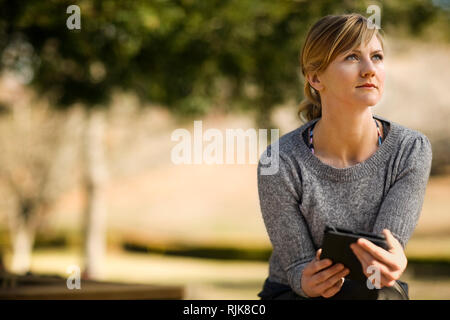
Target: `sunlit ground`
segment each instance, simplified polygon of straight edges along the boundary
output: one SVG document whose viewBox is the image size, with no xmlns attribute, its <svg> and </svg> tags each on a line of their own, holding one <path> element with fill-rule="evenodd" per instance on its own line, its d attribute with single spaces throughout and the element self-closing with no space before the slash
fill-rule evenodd
<svg viewBox="0 0 450 320">
<path fill-rule="evenodd" d="M 117 250 L 108 252 L 104 264 L 104 273 L 103 280 L 131 283 L 162 284 L 169 285 L 183 285 L 185 289 L 185 299 L 259 299 L 257 295 L 266 276 L 268 269 L 267 263 L 261 262 L 231 261 L 177 257 L 171 257 L 154 254 L 131 253 Z M 32 273 L 57 274 L 66 277 L 68 276 L 67 269 L 69 265 L 81 265 L 80 253 L 76 250 L 70 250 L 41 249 L 34 251 L 32 259 Z M 401 279 L 408 282 L 410 289 L 410 299 L 450 299 L 450 276 L 438 278 L 413 278 L 407 271 Z M 6 264 L 10 262 L 10 255 L 6 255 Z"/>
</svg>

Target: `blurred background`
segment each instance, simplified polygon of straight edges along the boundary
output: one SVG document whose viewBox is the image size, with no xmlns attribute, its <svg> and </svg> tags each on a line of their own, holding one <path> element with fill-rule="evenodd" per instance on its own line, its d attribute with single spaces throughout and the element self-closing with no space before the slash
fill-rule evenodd
<svg viewBox="0 0 450 320">
<path fill-rule="evenodd" d="M 402 279 L 409 282 L 411 299 L 450 299 L 450 94 L 450 55 L 449 0 L 375 1 L 165 0 L 143 1 L 8 1 L 0 0 L 0 264 L 3 273 L 21 275 L 56 275 L 67 278 L 69 265 L 80 265 L 83 279 L 120 283 L 153 284 L 183 287 L 185 299 L 256 299 L 267 274 L 271 247 L 260 212 L 257 188 L 256 164 L 176 165 L 171 161 L 171 150 L 177 143 L 170 139 L 177 127 L 193 131 L 194 120 L 203 120 L 203 131 L 213 127 L 224 133 L 226 129 L 279 128 L 282 135 L 302 125 L 296 114 L 303 87 L 298 57 L 307 29 L 323 15 L 356 12 L 369 17 L 368 5 L 377 5 L 381 10 L 381 26 L 386 34 L 386 89 L 382 100 L 372 112 L 425 134 L 433 145 L 432 170 L 419 223 L 406 249 L 409 265 Z"/>
</svg>

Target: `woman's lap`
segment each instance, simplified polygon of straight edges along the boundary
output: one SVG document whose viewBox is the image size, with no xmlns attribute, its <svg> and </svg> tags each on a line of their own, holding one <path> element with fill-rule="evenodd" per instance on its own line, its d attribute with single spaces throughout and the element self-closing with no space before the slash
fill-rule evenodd
<svg viewBox="0 0 450 320">
<path fill-rule="evenodd" d="M 327 299 L 334 300 L 356 300 L 360 299 L 365 300 L 405 300 L 409 299 L 408 292 L 408 284 L 399 280 L 393 287 L 385 287 L 381 289 L 368 289 L 365 283 L 348 280 L 346 280 L 341 289 L 336 295 Z M 313 298 L 306 298 L 298 295 L 287 285 L 271 281 L 266 279 L 262 291 L 257 295 L 263 300 L 323 300 L 323 297 Z"/>
</svg>

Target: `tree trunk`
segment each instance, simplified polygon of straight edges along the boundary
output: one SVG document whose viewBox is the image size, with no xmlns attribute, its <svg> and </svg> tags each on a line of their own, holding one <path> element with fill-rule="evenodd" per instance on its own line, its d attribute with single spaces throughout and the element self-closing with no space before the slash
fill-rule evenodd
<svg viewBox="0 0 450 320">
<path fill-rule="evenodd" d="M 13 230 L 12 228 L 12 236 L 11 234 L 12 241 L 13 253 L 12 260 L 11 271 L 15 273 L 24 274 L 30 270 L 32 249 L 33 247 L 35 235 L 35 230 L 31 226 L 21 219 L 21 220 Z"/>
<path fill-rule="evenodd" d="M 105 253 L 106 241 L 105 237 L 106 223 L 106 212 L 103 185 L 107 177 L 107 171 L 104 159 L 104 145 L 103 141 L 105 121 L 103 111 L 89 110 L 86 124 L 84 140 L 84 154 L 85 172 L 84 179 L 86 198 L 86 202 L 84 226 L 84 267 L 83 278 L 97 279 L 101 278 L 101 271 Z"/>
<path fill-rule="evenodd" d="M 34 245 L 36 231 L 37 229 L 38 223 L 44 209 L 44 205 L 42 204 L 38 205 L 34 199 L 26 198 L 24 197 L 19 200 L 19 211 L 10 213 L 9 221 L 10 227 L 10 234 L 12 245 L 12 256 L 11 271 L 15 273 L 22 274 L 30 271 L 32 250 Z"/>
</svg>

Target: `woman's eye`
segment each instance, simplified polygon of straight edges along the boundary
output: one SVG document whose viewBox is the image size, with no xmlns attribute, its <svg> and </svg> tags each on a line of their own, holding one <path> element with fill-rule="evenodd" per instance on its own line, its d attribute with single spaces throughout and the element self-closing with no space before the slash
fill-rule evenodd
<svg viewBox="0 0 450 320">
<path fill-rule="evenodd" d="M 346 60 L 350 60 L 357 59 L 357 58 L 356 54 L 352 54 L 346 57 Z"/>
<path fill-rule="evenodd" d="M 379 60 L 381 60 L 379 61 L 383 60 L 383 56 L 379 54 L 377 54 L 372 57 L 376 58 L 375 57 Z"/>
</svg>

